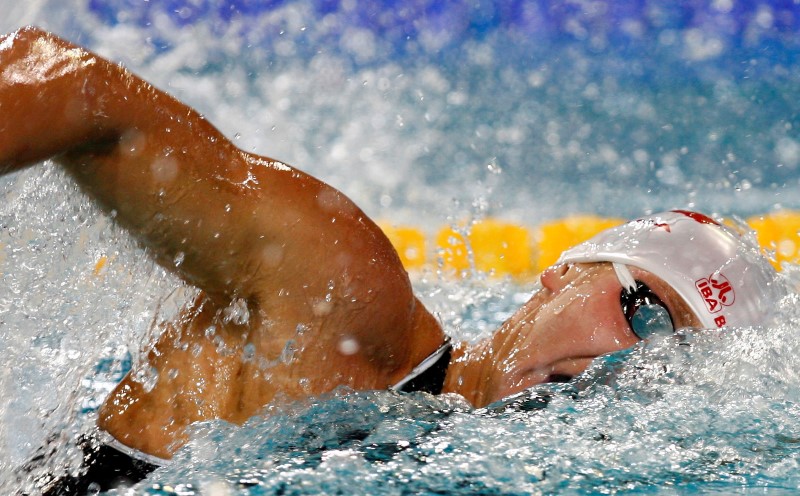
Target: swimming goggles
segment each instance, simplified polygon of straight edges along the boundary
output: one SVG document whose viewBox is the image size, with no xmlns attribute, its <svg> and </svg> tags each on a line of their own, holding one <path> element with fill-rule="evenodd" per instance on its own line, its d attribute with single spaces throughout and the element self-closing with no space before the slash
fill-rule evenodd
<svg viewBox="0 0 800 496">
<path fill-rule="evenodd" d="M 640 339 L 645 340 L 655 336 L 666 336 L 674 333 L 674 325 L 666 305 L 652 291 L 647 285 L 640 281 L 634 279 L 626 265 L 614 262 L 613 266 L 616 274 L 622 286 L 620 300 L 622 311 L 631 329 Z"/>
</svg>

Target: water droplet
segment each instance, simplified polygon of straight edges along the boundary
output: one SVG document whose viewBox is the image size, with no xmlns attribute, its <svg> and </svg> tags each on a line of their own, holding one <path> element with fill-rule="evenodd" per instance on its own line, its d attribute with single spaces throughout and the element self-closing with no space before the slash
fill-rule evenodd
<svg viewBox="0 0 800 496">
<path fill-rule="evenodd" d="M 217 335 L 213 337 L 212 341 L 215 346 L 217 353 L 221 355 L 227 355 L 228 349 L 227 345 L 222 336 Z"/>
<path fill-rule="evenodd" d="M 250 316 L 246 301 L 241 298 L 237 298 L 232 301 L 230 305 L 223 310 L 223 322 L 228 323 L 232 323 L 238 325 L 248 324 Z"/>
<path fill-rule="evenodd" d="M 294 359 L 294 355 L 297 350 L 296 349 L 294 340 L 287 340 L 287 341 L 283 349 L 281 354 L 280 361 L 286 364 L 291 364 Z"/>
<path fill-rule="evenodd" d="M 345 337 L 339 341 L 338 348 L 339 352 L 347 356 L 353 355 L 359 351 L 360 346 L 357 340 L 351 337 Z"/>
<path fill-rule="evenodd" d="M 284 250 L 280 245 L 276 244 L 267 244 L 262 251 L 262 259 L 265 267 L 274 269 L 278 267 L 283 260 L 284 256 Z"/>
<path fill-rule="evenodd" d="M 233 496 L 234 492 L 231 486 L 225 480 L 212 480 L 210 481 L 205 481 L 200 484 L 200 492 L 209 496 Z"/>
<path fill-rule="evenodd" d="M 256 346 L 252 343 L 248 343 L 244 348 L 242 354 L 242 360 L 246 362 L 252 361 L 255 356 L 256 350 Z"/>
<path fill-rule="evenodd" d="M 330 301 L 323 300 L 314 304 L 312 310 L 314 315 L 318 317 L 326 316 L 332 311 L 333 305 Z"/>
<path fill-rule="evenodd" d="M 134 380 L 142 385 L 145 392 L 151 392 L 157 384 L 159 375 L 157 370 L 153 366 L 146 365 L 135 371 L 133 375 Z"/>
<path fill-rule="evenodd" d="M 175 267 L 179 267 L 184 261 L 185 257 L 185 253 L 181 251 L 177 253 L 173 261 Z"/>
<path fill-rule="evenodd" d="M 152 174 L 155 181 L 161 183 L 169 183 L 175 180 L 178 176 L 178 161 L 173 158 L 167 157 L 163 157 L 155 160 L 150 165 L 150 173 Z"/>
</svg>

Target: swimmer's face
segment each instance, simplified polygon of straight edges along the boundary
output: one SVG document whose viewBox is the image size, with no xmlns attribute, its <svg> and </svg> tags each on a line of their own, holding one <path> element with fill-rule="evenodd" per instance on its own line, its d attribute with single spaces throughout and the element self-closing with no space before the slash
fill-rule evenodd
<svg viewBox="0 0 800 496">
<path fill-rule="evenodd" d="M 585 370 L 593 359 L 601 355 L 630 347 L 640 340 L 631 328 L 622 308 L 620 300 L 622 286 L 610 263 L 606 263 L 557 265 L 548 269 L 541 275 L 542 290 L 538 292 L 509 319 L 481 348 L 486 365 L 475 403 L 485 405 L 540 383 L 566 381 Z M 673 289 L 651 273 L 629 266 L 629 270 L 636 280 L 646 284 L 668 310 L 675 329 L 700 326 L 699 321 Z"/>
</svg>

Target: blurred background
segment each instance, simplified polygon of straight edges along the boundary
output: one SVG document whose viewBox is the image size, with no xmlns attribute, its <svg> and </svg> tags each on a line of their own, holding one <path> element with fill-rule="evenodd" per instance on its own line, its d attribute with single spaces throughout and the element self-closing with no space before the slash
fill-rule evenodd
<svg viewBox="0 0 800 496">
<path fill-rule="evenodd" d="M 374 217 L 400 223 L 442 224 L 457 218 L 490 215 L 530 224 L 579 212 L 628 217 L 647 211 L 681 206 L 744 216 L 798 206 L 800 99 L 798 57 L 800 5 L 792 0 L 763 1 L 711 0 L 609 2 L 597 0 L 528 1 L 472 0 L 457 1 L 217 0 L 30 0 L 26 2 L 0 0 L 2 32 L 35 23 L 127 65 L 130 69 L 197 108 L 243 148 L 280 159 L 316 175 L 344 191 Z"/>
</svg>

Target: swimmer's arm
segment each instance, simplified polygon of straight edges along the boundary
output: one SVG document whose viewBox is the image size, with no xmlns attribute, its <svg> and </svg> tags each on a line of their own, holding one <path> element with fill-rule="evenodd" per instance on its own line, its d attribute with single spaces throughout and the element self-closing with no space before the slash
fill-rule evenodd
<svg viewBox="0 0 800 496">
<path fill-rule="evenodd" d="M 386 308 L 386 314 L 407 315 L 413 306 L 410 285 L 397 256 L 379 229 L 348 198 L 329 186 L 291 167 L 240 151 L 197 112 L 121 68 L 85 50 L 34 28 L 28 28 L 0 39 L 0 171 L 11 171 L 54 156 L 107 211 L 144 242 L 160 263 L 223 302 L 235 296 L 251 300 L 304 297 L 310 304 L 326 299 L 332 285 L 363 305 L 379 297 L 378 292 L 389 296 L 385 304 L 408 308 Z"/>
<path fill-rule="evenodd" d="M 91 85 L 84 85 L 83 75 L 94 71 L 97 60 L 81 49 L 64 43 L 35 28 L 25 28 L 9 35 L 0 36 L 0 172 L 5 173 L 48 158 L 80 143 L 99 139 L 99 135 L 107 132 L 109 140 L 113 138 L 111 130 L 104 128 L 99 121 L 90 116 Z"/>
</svg>

